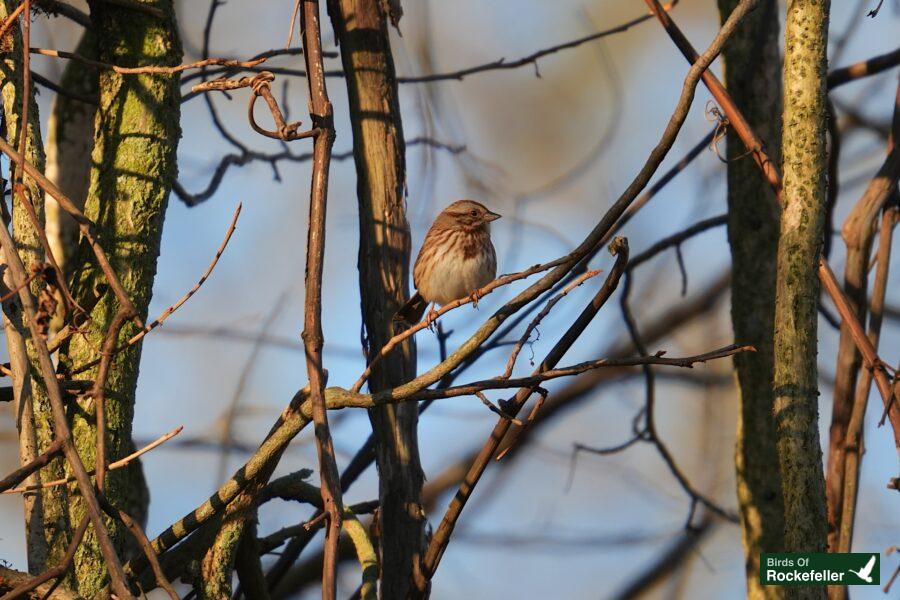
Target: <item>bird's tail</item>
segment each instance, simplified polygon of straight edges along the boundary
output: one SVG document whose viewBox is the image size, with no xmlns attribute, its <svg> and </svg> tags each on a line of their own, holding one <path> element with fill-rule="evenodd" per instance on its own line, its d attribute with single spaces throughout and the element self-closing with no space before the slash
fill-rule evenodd
<svg viewBox="0 0 900 600">
<path fill-rule="evenodd" d="M 422 318 L 429 303 L 417 292 L 399 309 L 394 317 L 394 321 L 401 321 L 406 323 L 411 326 L 417 324 Z"/>
</svg>

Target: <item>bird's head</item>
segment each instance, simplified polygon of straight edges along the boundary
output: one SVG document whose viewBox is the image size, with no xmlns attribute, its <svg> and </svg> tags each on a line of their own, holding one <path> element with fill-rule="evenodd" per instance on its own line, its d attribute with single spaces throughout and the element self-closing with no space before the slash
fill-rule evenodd
<svg viewBox="0 0 900 600">
<path fill-rule="evenodd" d="M 489 210 L 482 204 L 474 200 L 462 199 L 451 204 L 443 211 L 441 216 L 458 226 L 466 228 L 472 228 L 486 226 L 491 222 L 500 218 L 500 215 Z"/>
</svg>

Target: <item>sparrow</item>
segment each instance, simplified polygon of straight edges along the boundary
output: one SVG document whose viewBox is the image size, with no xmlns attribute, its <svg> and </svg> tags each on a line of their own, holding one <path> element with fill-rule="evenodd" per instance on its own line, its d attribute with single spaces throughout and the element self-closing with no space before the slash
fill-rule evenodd
<svg viewBox="0 0 900 600">
<path fill-rule="evenodd" d="M 427 232 L 413 269 L 413 279 L 416 292 L 397 312 L 395 319 L 413 325 L 419 322 L 430 304 L 443 305 L 455 300 L 471 296 L 477 302 L 477 290 L 496 278 L 496 253 L 490 237 L 490 223 L 502 216 L 491 211 L 479 202 L 463 199 L 452 203 L 439 214 Z M 433 320 L 433 308 L 428 319 Z"/>
</svg>

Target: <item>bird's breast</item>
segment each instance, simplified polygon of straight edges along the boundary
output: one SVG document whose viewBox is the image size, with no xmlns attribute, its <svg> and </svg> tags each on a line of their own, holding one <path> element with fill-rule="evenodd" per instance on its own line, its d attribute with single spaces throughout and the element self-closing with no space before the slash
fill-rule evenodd
<svg viewBox="0 0 900 600">
<path fill-rule="evenodd" d="M 421 273 L 422 277 L 417 277 L 418 292 L 428 301 L 442 305 L 457 299 L 469 296 L 472 292 L 493 280 L 496 273 L 496 259 L 494 249 L 489 239 L 479 240 L 466 235 L 464 239 L 456 239 L 444 245 L 443 249 L 434 252 L 430 258 L 430 268 Z"/>
</svg>

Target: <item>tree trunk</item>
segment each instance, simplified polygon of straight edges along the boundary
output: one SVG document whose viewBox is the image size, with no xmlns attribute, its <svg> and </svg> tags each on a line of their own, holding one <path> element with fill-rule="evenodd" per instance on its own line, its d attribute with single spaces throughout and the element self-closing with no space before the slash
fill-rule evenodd
<svg viewBox="0 0 900 600">
<path fill-rule="evenodd" d="M 783 544 L 784 515 L 779 471 L 771 467 L 778 461 L 773 412 L 773 345 L 776 259 L 779 220 L 777 202 L 773 191 L 746 154 L 746 147 L 730 129 L 728 139 L 728 230 L 733 266 L 731 311 L 735 341 L 754 345 L 757 352 L 738 355 L 734 360 L 739 387 L 740 407 L 735 455 L 737 489 L 743 536 L 748 598 L 783 598 L 783 589 L 778 586 L 762 586 L 759 582 L 760 553 L 781 551 Z M 724 50 L 726 83 L 728 90 L 749 123 L 770 150 L 776 163 L 781 139 L 781 124 L 771 116 L 781 113 L 781 78 L 778 4 L 776 0 L 764 0 L 753 14 L 749 15 Z M 718 0 L 723 23 L 737 5 L 737 0 Z"/>
<path fill-rule="evenodd" d="M 337 0 L 330 5 L 347 79 L 355 158 L 360 219 L 359 267 L 363 317 L 369 352 L 377 352 L 393 334 L 393 315 L 408 297 L 410 238 L 404 203 L 405 177 L 405 150 L 394 67 L 383 3 L 373 0 Z M 421 506 L 422 471 L 419 460 L 416 431 L 418 415 L 416 402 L 375 408 L 370 414 L 377 441 L 377 461 L 380 479 L 381 520 L 382 596 L 386 598 L 406 598 L 412 580 L 419 572 L 419 560 L 424 547 L 425 518 Z M 383 360 L 368 380 L 372 392 L 394 387 L 415 376 L 415 348 L 411 341 Z"/>
<path fill-rule="evenodd" d="M 785 513 L 785 552 L 823 552 L 826 547 L 826 518 L 823 471 L 818 429 L 817 348 L 817 302 L 819 295 L 817 264 L 821 251 L 826 198 L 825 134 L 828 13 L 828 0 L 790 0 L 787 7 L 784 82 L 783 144 L 783 208 L 778 249 L 774 347 L 775 414 Z M 824 598 L 824 587 L 796 587 L 787 589 L 791 597 Z"/>
<path fill-rule="evenodd" d="M 97 224 L 98 238 L 140 318 L 145 321 L 155 275 L 167 198 L 176 174 L 176 148 L 180 136 L 178 75 L 121 75 L 106 69 L 100 73 L 99 96 L 92 159 L 93 166 L 84 213 Z M 164 11 L 164 18 L 105 2 L 93 2 L 91 6 L 98 42 L 99 60 L 121 66 L 176 65 L 182 56 L 172 0 L 144 1 Z M 79 249 L 72 285 L 73 294 L 82 306 L 93 307 L 83 335 L 73 336 L 60 350 L 60 367 L 68 374 L 98 358 L 99 347 L 117 311 L 117 302 L 85 243 Z M 107 450 L 110 462 L 134 450 L 131 432 L 141 347 L 139 343 L 115 355 L 106 388 Z M 107 473 L 106 494 L 110 502 L 142 524 L 146 518 L 148 495 L 140 464 L 134 463 L 129 467 Z M 76 556 L 76 573 L 81 594 L 91 598 L 106 584 L 106 571 L 94 537 L 89 535 Z M 83 458 L 93 464 L 95 453 L 94 409 L 92 403 L 80 399 L 71 403 L 70 414 L 74 439 Z M 129 542 L 125 529 L 110 521 L 107 526 L 121 556 Z M 69 522 L 79 522 L 86 509 L 80 499 L 72 499 Z M 119 334 L 120 344 L 136 333 L 136 324 L 128 323 Z M 78 376 L 92 380 L 96 366 Z"/>
<path fill-rule="evenodd" d="M 47 155 L 45 175 L 69 198 L 81 209 L 84 205 L 90 181 L 94 128 L 99 81 L 98 69 L 79 61 L 71 60 L 66 62 L 60 82 L 61 87 L 81 97 L 93 99 L 94 105 L 70 95 L 58 94 L 54 96 L 48 124 L 46 147 Z M 46 207 L 46 233 L 54 257 L 66 276 L 71 275 L 79 238 L 78 226 L 74 219 L 59 207 L 58 203 L 50 201 Z M 97 59 L 97 45 L 95 37 L 91 31 L 85 30 L 75 52 L 87 58 Z M 55 323 L 52 329 L 57 331 L 62 323 Z"/>
</svg>

